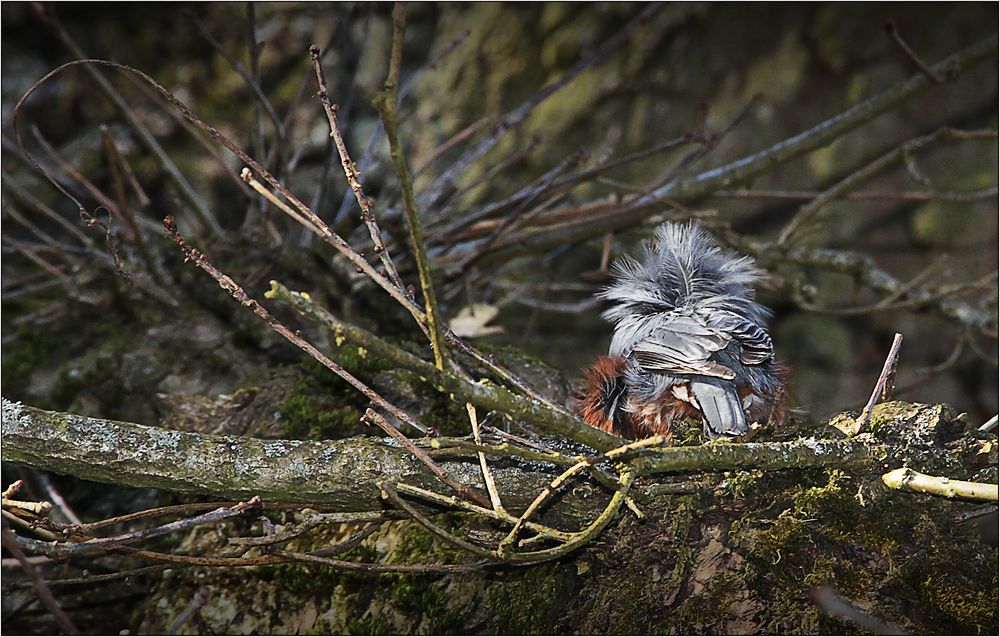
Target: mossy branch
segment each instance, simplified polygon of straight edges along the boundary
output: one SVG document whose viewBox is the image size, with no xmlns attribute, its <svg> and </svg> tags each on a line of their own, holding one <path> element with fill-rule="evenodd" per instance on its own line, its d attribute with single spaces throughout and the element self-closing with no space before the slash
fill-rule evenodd
<svg viewBox="0 0 1000 637">
<path fill-rule="evenodd" d="M 2 443 L 5 461 L 94 481 L 134 487 L 150 487 L 178 493 L 206 494 L 237 501 L 258 494 L 264 501 L 330 505 L 342 511 L 369 511 L 383 508 L 377 481 L 403 482 L 429 491 L 440 488 L 441 482 L 408 451 L 379 438 L 361 437 L 335 441 L 266 440 L 235 436 L 206 435 L 38 409 L 2 399 Z M 526 507 L 534 493 L 550 482 L 554 474 L 522 464 L 505 462 L 491 468 L 499 488 L 504 491 L 508 507 Z M 594 504 L 569 493 L 552 512 L 554 522 L 575 523 L 593 514 Z M 481 472 L 476 461 L 442 459 L 437 462 L 464 485 L 480 487 Z"/>
<path fill-rule="evenodd" d="M 421 223 L 413 190 L 413 176 L 407 164 L 398 136 L 397 108 L 398 80 L 401 63 L 403 37 L 405 32 L 405 4 L 396 2 L 393 12 L 393 34 L 389 70 L 383 91 L 375 98 L 374 103 L 379 111 L 390 149 L 390 153 L 401 188 L 404 210 L 409 231 L 410 240 L 419 275 L 420 284 L 425 303 L 425 310 L 436 367 L 444 371 L 447 358 L 442 327 L 442 320 L 434 289 Z"/>
<path fill-rule="evenodd" d="M 885 485 L 891 488 L 905 491 L 925 493 L 942 497 L 995 502 L 1000 498 L 1000 485 L 965 481 L 927 475 L 904 467 L 894 470 L 883 475 L 882 480 Z"/>
<path fill-rule="evenodd" d="M 324 442 L 262 439 L 199 434 L 43 410 L 2 399 L 2 442 L 5 460 L 94 481 L 188 493 L 214 494 L 222 498 L 241 499 L 257 494 L 266 501 L 333 504 L 344 510 L 368 510 L 381 508 L 377 482 L 405 483 L 431 490 L 441 485 L 435 476 L 403 448 L 369 437 Z M 639 477 L 662 473 L 691 473 L 755 468 L 769 470 L 862 465 L 886 452 L 879 443 L 864 435 L 851 440 L 829 441 L 810 439 L 791 442 L 723 444 L 656 449 L 633 461 Z M 491 467 L 509 509 L 521 509 L 553 479 L 554 473 L 521 463 L 497 463 Z M 476 459 L 438 460 L 462 484 L 480 486 L 482 475 Z M 590 511 L 595 505 L 566 492 L 559 501 L 578 511 Z"/>
<path fill-rule="evenodd" d="M 589 426 L 573 415 L 528 398 L 517 395 L 500 386 L 485 381 L 471 382 L 439 368 L 391 344 L 363 329 L 340 320 L 315 303 L 308 295 L 290 291 L 280 283 L 272 281 L 271 288 L 266 294 L 266 298 L 286 300 L 304 316 L 319 321 L 334 333 L 336 343 L 341 346 L 348 342 L 366 349 L 375 356 L 397 366 L 417 373 L 440 391 L 452 394 L 459 402 L 470 402 L 481 408 L 501 411 L 528 422 L 540 432 L 566 436 L 601 451 L 621 446 L 626 441 Z"/>
</svg>

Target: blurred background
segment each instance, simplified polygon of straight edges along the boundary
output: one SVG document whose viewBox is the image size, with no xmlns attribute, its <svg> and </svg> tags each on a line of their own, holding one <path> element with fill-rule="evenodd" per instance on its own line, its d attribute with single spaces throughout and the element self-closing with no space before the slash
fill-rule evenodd
<svg viewBox="0 0 1000 637">
<path fill-rule="evenodd" d="M 775 313 L 771 331 L 780 357 L 790 369 L 792 405 L 814 419 L 865 404 L 895 331 L 905 335 L 895 397 L 918 402 L 947 402 L 980 423 L 997 412 L 997 61 L 995 55 L 805 155 L 694 200 L 663 198 L 628 223 L 578 232 L 591 218 L 605 221 L 657 186 L 695 176 L 790 138 L 919 73 L 920 59 L 931 64 L 996 34 L 996 3 L 771 3 L 638 5 L 630 3 L 411 3 L 402 62 L 399 130 L 415 183 L 445 316 L 464 334 L 483 343 L 520 348 L 572 378 L 609 344 L 610 332 L 592 295 L 607 283 L 606 261 L 633 250 L 664 219 L 701 218 L 713 229 L 767 245 L 814 196 L 896 149 L 899 155 L 833 200 L 790 244 L 859 254 L 904 286 L 896 295 L 872 289 L 858 273 L 765 258 L 771 277 L 758 294 Z M 236 391 L 302 359 L 179 257 L 158 226 L 165 214 L 176 215 L 183 233 L 259 299 L 272 278 L 308 292 L 340 316 L 395 338 L 422 343 L 406 316 L 333 252 L 252 192 L 236 177 L 243 166 L 133 77 L 107 69 L 75 66 L 37 88 L 11 125 L 15 103 L 39 78 L 61 63 L 84 56 L 116 61 L 146 72 L 257 159 L 375 264 L 371 241 L 344 179 L 315 90 L 308 48 L 319 44 L 341 128 L 405 282 L 416 283 L 399 205 L 400 192 L 372 101 L 385 80 L 392 33 L 390 3 L 2 4 L 3 263 L 3 395 L 40 406 L 155 424 L 177 407 L 176 396 L 205 396 Z M 91 225 L 20 154 L 15 134 L 97 220 Z M 568 218 L 575 231 L 562 242 L 550 240 Z M 913 54 L 896 42 L 884 25 L 891 20 Z M 981 317 L 963 322 L 940 310 L 943 298 L 956 315 Z M 908 141 L 937 133 L 928 143 L 900 151 Z M 143 128 L 162 147 L 159 157 L 143 137 Z M 539 246 L 528 240 L 547 232 L 550 239 Z"/>
</svg>

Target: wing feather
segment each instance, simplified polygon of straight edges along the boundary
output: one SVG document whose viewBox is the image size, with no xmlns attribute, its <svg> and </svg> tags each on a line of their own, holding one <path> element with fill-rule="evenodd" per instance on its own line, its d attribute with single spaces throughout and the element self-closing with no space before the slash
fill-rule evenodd
<svg viewBox="0 0 1000 637">
<path fill-rule="evenodd" d="M 648 372 L 661 373 L 697 374 L 729 379 L 735 378 L 734 371 L 711 359 L 712 354 L 723 349 L 731 342 L 732 338 L 722 330 L 708 325 L 698 317 L 684 314 L 674 314 L 661 317 L 653 331 L 633 348 L 631 355 L 638 365 Z"/>
<path fill-rule="evenodd" d="M 729 334 L 741 344 L 741 362 L 749 365 L 763 363 L 773 358 L 774 354 L 772 340 L 763 328 L 754 322 L 732 312 L 716 311 L 707 318 L 706 323 L 710 326 Z"/>
</svg>

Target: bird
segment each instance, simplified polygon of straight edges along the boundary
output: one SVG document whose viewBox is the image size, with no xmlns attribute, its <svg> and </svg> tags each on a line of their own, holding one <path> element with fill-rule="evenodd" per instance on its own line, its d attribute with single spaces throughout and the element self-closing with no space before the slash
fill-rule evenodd
<svg viewBox="0 0 1000 637">
<path fill-rule="evenodd" d="M 612 305 L 601 315 L 614 326 L 608 356 L 600 356 L 584 373 L 584 389 L 577 397 L 580 415 L 590 426 L 631 439 L 671 434 L 671 425 L 686 418 L 701 418 L 704 434 L 710 440 L 743 436 L 749 432 L 753 423 L 762 423 L 783 413 L 785 369 L 776 362 L 772 340 L 765 328 L 772 312 L 756 301 L 753 286 L 765 276 L 751 258 L 721 249 L 701 223 L 667 222 L 658 227 L 652 239 L 643 242 L 637 259 L 626 255 L 613 264 L 611 284 L 596 296 Z"/>
</svg>

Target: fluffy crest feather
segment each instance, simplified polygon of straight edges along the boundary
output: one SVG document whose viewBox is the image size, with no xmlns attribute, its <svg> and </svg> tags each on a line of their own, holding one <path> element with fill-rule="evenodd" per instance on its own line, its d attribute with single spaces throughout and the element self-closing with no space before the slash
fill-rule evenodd
<svg viewBox="0 0 1000 637">
<path fill-rule="evenodd" d="M 770 314 L 768 310 L 754 301 L 754 291 L 750 286 L 759 281 L 763 275 L 751 258 L 720 249 L 702 226 L 694 222 L 683 223 L 667 223 L 660 226 L 652 240 L 644 242 L 638 260 L 627 256 L 616 262 L 613 268 L 614 283 L 598 296 L 615 304 L 603 313 L 604 318 L 615 324 L 616 331 L 612 346 L 612 355 L 619 355 L 644 336 L 652 318 L 667 312 L 703 312 L 718 311 L 735 313 L 763 327 Z"/>
</svg>

